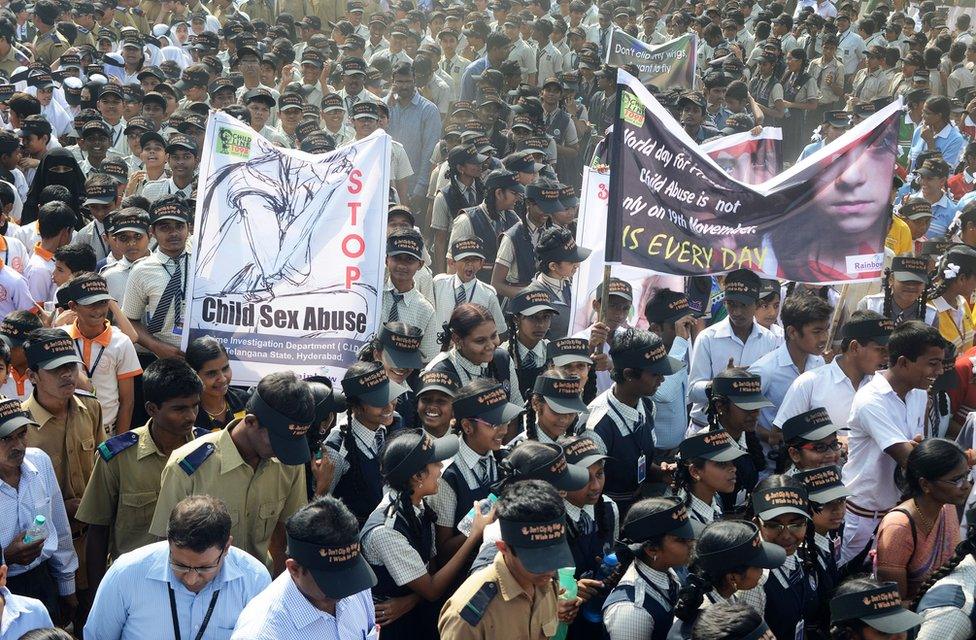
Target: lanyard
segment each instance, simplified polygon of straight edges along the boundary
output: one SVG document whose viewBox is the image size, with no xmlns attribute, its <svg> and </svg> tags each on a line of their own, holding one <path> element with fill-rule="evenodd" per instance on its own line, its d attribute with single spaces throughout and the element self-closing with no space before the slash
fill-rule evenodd
<svg viewBox="0 0 976 640">
<path fill-rule="evenodd" d="M 86 371 L 88 378 L 92 379 L 95 371 L 105 351 L 105 347 L 103 345 L 94 360 L 94 361 L 90 369 L 85 365 L 83 365 Z M 80 358 L 84 361 L 84 358 L 82 345 L 77 338 L 74 342 L 75 342 L 76 349 Z"/>
<path fill-rule="evenodd" d="M 180 293 L 180 298 L 181 302 L 185 298 L 188 273 L 187 271 L 188 267 L 188 254 L 184 252 L 182 256 L 183 264 Z M 161 265 L 167 273 L 170 278 L 174 275 L 175 271 L 171 272 L 168 264 L 161 263 Z"/>
<path fill-rule="evenodd" d="M 201 640 L 205 632 L 216 605 L 220 591 L 218 588 L 214 593 L 211 599 L 206 613 L 199 630 L 193 640 Z M 169 599 L 175 640 L 181 640 L 178 616 L 174 592 L 171 586 L 168 585 Z"/>
</svg>

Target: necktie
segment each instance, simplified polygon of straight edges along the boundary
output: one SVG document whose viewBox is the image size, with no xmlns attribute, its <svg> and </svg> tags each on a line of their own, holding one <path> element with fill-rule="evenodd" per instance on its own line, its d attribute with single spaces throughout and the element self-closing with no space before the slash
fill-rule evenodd
<svg viewBox="0 0 976 640">
<path fill-rule="evenodd" d="M 595 524 L 591 516 L 585 511 L 581 511 L 581 515 L 579 521 L 579 531 L 581 536 L 591 534 L 595 529 Z"/>
<path fill-rule="evenodd" d="M 394 292 L 392 292 L 391 295 L 393 299 L 393 303 L 387 320 L 391 322 L 399 320 L 399 316 L 398 309 L 399 303 L 403 301 L 405 295 Z"/>
<path fill-rule="evenodd" d="M 479 460 L 479 477 L 482 484 L 489 484 L 492 480 L 490 476 L 490 457 L 487 456 Z"/>
<path fill-rule="evenodd" d="M 571 57 L 571 68 L 575 70 L 576 69 L 578 68 L 578 64 L 579 58 L 578 54 L 574 52 Z"/>
<path fill-rule="evenodd" d="M 177 294 L 181 292 L 182 282 L 182 274 L 181 263 L 177 259 L 175 268 L 157 304 L 152 316 L 147 323 L 147 331 L 152 334 L 159 333 L 162 329 L 170 307 L 175 299 Z"/>
<path fill-rule="evenodd" d="M 381 451 L 383 446 L 385 442 L 385 428 L 380 426 L 375 433 L 374 438 L 374 442 L 375 450 L 377 453 Z"/>
<path fill-rule="evenodd" d="M 522 363 L 523 367 L 527 368 L 531 368 L 535 367 L 536 363 L 536 356 L 532 351 L 528 351 L 522 359 Z"/>
<path fill-rule="evenodd" d="M 456 305 L 462 304 L 465 300 L 466 296 L 465 291 L 463 285 L 458 285 L 455 291 L 455 299 Z"/>
</svg>

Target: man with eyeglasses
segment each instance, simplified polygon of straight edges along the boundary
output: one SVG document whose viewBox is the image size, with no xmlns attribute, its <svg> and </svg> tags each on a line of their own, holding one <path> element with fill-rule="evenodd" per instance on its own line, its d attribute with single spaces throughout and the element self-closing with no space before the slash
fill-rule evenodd
<svg viewBox="0 0 976 640">
<path fill-rule="evenodd" d="M 270 576 L 263 564 L 246 552 L 232 546 L 231 517 L 223 501 L 210 496 L 188 496 L 175 505 L 169 517 L 166 540 L 150 544 L 123 555 L 114 562 L 99 586 L 84 630 L 86 637 L 102 640 L 134 640 L 150 637 L 169 637 L 189 639 L 227 640 L 243 607 L 271 583 Z"/>
</svg>

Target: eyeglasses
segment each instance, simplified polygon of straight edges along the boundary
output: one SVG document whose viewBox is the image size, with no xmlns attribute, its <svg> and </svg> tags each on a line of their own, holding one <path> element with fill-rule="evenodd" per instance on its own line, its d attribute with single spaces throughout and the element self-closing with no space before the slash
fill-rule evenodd
<svg viewBox="0 0 976 640">
<path fill-rule="evenodd" d="M 806 443 L 800 446 L 801 449 L 812 451 L 819 454 L 823 454 L 829 452 L 833 452 L 840 451 L 843 446 L 841 442 L 836 440 L 829 443 Z"/>
<path fill-rule="evenodd" d="M 802 534 L 806 532 L 807 522 L 802 522 L 786 524 L 762 521 L 761 519 L 762 526 L 766 529 L 778 535 L 787 530 L 792 534 Z"/>
<path fill-rule="evenodd" d="M 944 479 L 936 479 L 935 481 L 951 485 L 957 488 L 962 488 L 968 485 L 971 485 L 973 481 L 968 473 L 955 479 L 948 480 Z"/>
<path fill-rule="evenodd" d="M 473 421 L 478 424 L 488 427 L 494 430 L 498 430 L 500 429 L 507 428 L 508 424 L 494 424 L 486 421 L 479 418 L 473 418 Z"/>
<path fill-rule="evenodd" d="M 176 574 L 182 575 L 193 572 L 200 576 L 205 576 L 213 573 L 220 568 L 221 560 L 226 550 L 221 552 L 216 563 L 210 566 L 196 567 L 188 567 L 174 562 L 170 560 L 169 564 L 172 571 Z"/>
</svg>

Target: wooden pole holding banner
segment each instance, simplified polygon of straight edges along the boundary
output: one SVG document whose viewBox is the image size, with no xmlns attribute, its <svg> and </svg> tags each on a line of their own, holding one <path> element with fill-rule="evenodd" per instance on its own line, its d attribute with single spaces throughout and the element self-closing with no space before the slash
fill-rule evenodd
<svg viewBox="0 0 976 640">
<path fill-rule="evenodd" d="M 601 288 L 601 298 L 598 319 L 600 323 L 604 323 L 606 316 L 606 312 L 609 302 L 609 283 L 611 275 L 611 265 L 605 263 L 603 270 L 603 276 Z"/>
<path fill-rule="evenodd" d="M 840 295 L 832 315 L 829 326 L 827 347 L 828 351 L 833 349 L 833 343 L 838 329 L 840 318 L 848 297 L 850 288 L 850 284 L 845 283 L 841 289 Z"/>
</svg>

